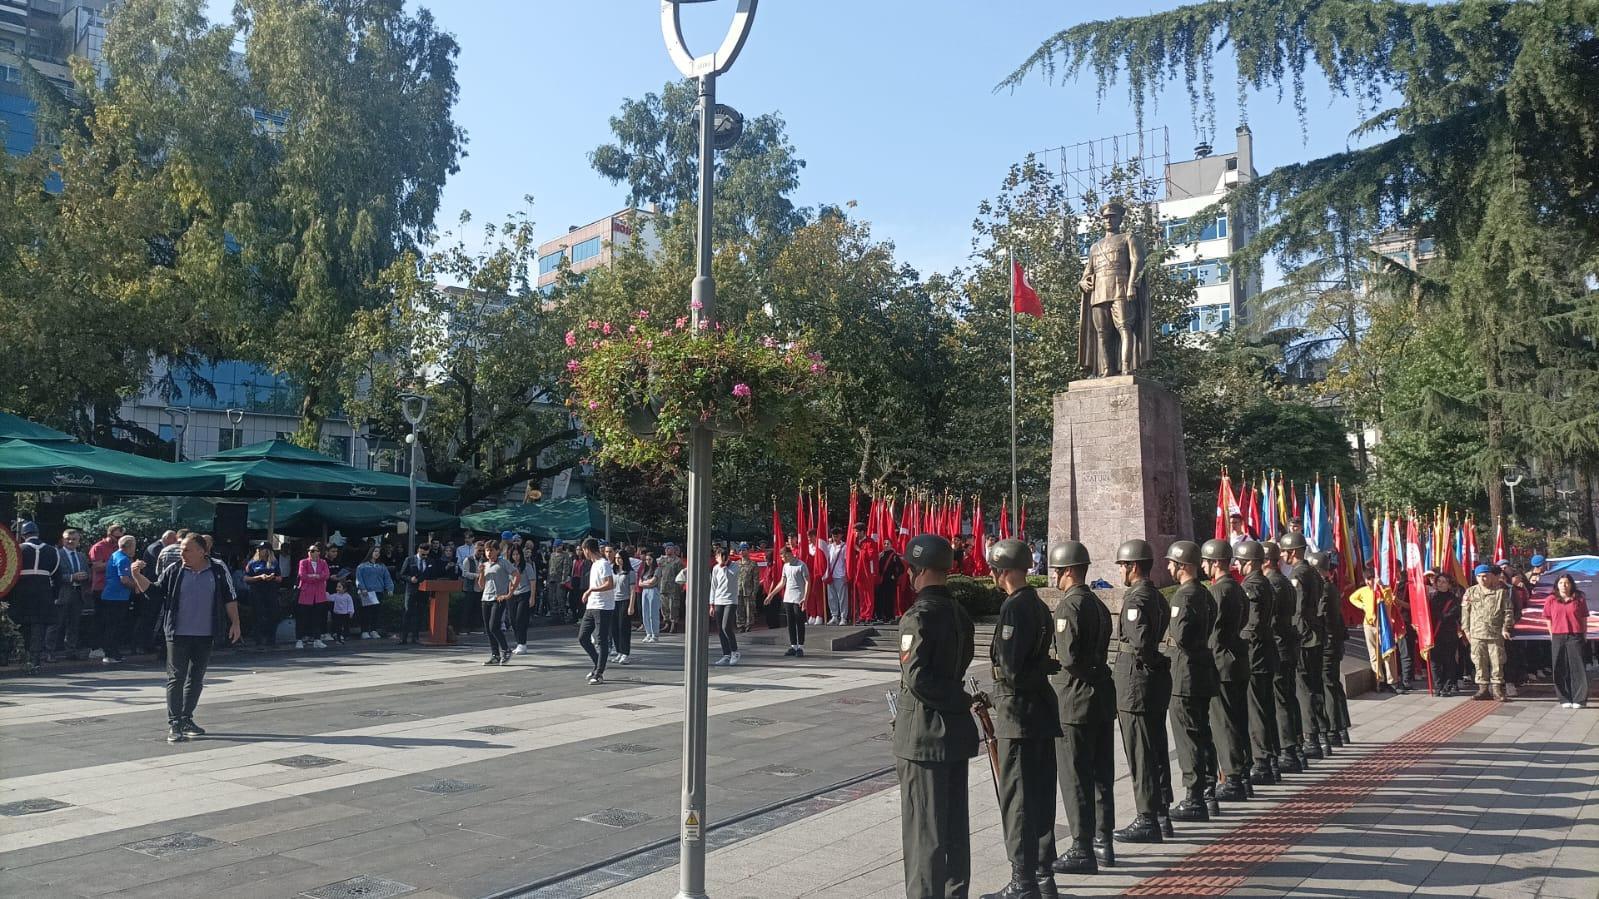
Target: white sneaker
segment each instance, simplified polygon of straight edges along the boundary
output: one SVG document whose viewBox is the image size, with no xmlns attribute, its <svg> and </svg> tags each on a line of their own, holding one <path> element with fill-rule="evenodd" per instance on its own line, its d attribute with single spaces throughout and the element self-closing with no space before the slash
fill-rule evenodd
<svg viewBox="0 0 1599 899">
<path fill-rule="evenodd" d="M 319 649 L 326 648 L 326 643 L 321 640 L 317 640 L 312 643 L 314 648 Z"/>
<path fill-rule="evenodd" d="M 321 638 L 324 641 L 332 641 L 332 635 L 328 633 L 324 633 Z"/>
<path fill-rule="evenodd" d="M 295 648 L 302 650 L 305 648 L 305 644 L 303 640 L 296 640 L 295 644 Z"/>
<path fill-rule="evenodd" d="M 629 656 L 626 654 L 620 654 L 616 661 L 617 664 L 625 666 L 630 664 Z"/>
<path fill-rule="evenodd" d="M 526 648 L 525 644 L 517 644 L 511 651 L 513 655 L 520 655 L 526 653 Z"/>
<path fill-rule="evenodd" d="M 730 656 L 727 664 L 730 666 L 737 665 L 741 658 L 741 653 L 735 651 Z"/>
<path fill-rule="evenodd" d="M 715 666 L 726 666 L 730 663 L 731 655 L 725 655 L 712 663 Z"/>
</svg>

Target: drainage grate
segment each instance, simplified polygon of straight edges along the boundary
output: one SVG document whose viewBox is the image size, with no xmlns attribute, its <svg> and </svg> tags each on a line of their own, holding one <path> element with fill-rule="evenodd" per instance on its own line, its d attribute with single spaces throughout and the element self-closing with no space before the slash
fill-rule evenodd
<svg viewBox="0 0 1599 899">
<path fill-rule="evenodd" d="M 122 848 L 157 858 L 163 858 L 175 854 L 211 848 L 222 844 L 220 841 L 190 832 L 181 832 L 122 845 Z"/>
<path fill-rule="evenodd" d="M 461 794 L 486 789 L 485 785 L 471 783 L 447 777 L 425 785 L 413 787 L 414 790 L 441 795 Z"/>
<path fill-rule="evenodd" d="M 313 755 L 298 755 L 280 759 L 272 760 L 269 763 L 291 768 L 306 769 L 323 767 L 342 763 L 341 760 Z"/>
<path fill-rule="evenodd" d="M 495 725 L 484 726 L 466 729 L 470 732 L 489 735 L 496 735 L 519 731 L 519 728 Z"/>
<path fill-rule="evenodd" d="M 81 717 L 83 718 L 57 719 L 54 723 L 66 726 L 78 726 L 99 723 L 107 719 L 100 717 Z"/>
<path fill-rule="evenodd" d="M 353 878 L 307 891 L 300 894 L 311 899 L 389 899 L 415 891 L 416 887 L 399 882 L 366 875 L 361 875 Z"/>
<path fill-rule="evenodd" d="M 542 695 L 542 691 L 520 690 L 499 694 L 511 698 L 528 699 L 537 697 Z"/>
<path fill-rule="evenodd" d="M 626 809 L 606 808 L 579 818 L 577 820 L 619 829 L 634 826 L 651 820 L 653 816 L 640 812 Z"/>
<path fill-rule="evenodd" d="M 796 777 L 808 775 L 814 772 L 810 769 L 786 765 L 770 765 L 750 770 L 749 773 L 770 775 L 780 777 Z"/>
<path fill-rule="evenodd" d="M 741 717 L 732 719 L 732 723 L 744 726 L 755 727 L 769 726 L 777 723 L 777 720 L 759 717 Z"/>
<path fill-rule="evenodd" d="M 753 686 L 736 684 L 730 685 L 716 685 L 712 688 L 719 691 L 733 693 L 744 693 L 753 692 L 755 688 Z"/>
<path fill-rule="evenodd" d="M 0 804 L 0 816 L 17 817 L 48 812 L 66 808 L 73 807 L 73 804 L 47 798 L 36 798 Z"/>
<path fill-rule="evenodd" d="M 872 704 L 874 700 L 856 697 L 841 697 L 833 701 L 836 703 L 834 704 L 854 706 Z"/>
<path fill-rule="evenodd" d="M 646 710 L 652 708 L 650 705 L 627 702 L 611 705 L 610 704 L 609 708 L 628 711 L 633 711 Z"/>
<path fill-rule="evenodd" d="M 605 746 L 597 747 L 597 751 L 609 752 L 621 754 L 640 754 L 658 751 L 658 747 L 634 743 L 618 743 Z"/>
<path fill-rule="evenodd" d="M 358 717 L 378 719 L 408 717 L 421 718 L 421 714 L 383 709 L 372 709 L 360 711 L 355 713 Z"/>
</svg>

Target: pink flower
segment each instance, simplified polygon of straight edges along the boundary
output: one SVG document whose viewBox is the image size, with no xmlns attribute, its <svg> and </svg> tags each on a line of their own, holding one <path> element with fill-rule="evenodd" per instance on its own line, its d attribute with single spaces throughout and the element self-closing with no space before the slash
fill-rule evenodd
<svg viewBox="0 0 1599 899">
<path fill-rule="evenodd" d="M 806 357 L 814 362 L 819 362 L 822 358 L 820 354 L 815 352 L 806 352 Z"/>
<path fill-rule="evenodd" d="M 677 329 L 683 329 L 686 325 L 689 320 L 685 317 L 680 317 L 676 319 L 675 325 Z"/>
<path fill-rule="evenodd" d="M 779 342 L 774 338 L 770 336 L 763 338 L 761 342 L 764 347 L 769 348 L 778 348 Z"/>
<path fill-rule="evenodd" d="M 635 334 L 637 331 L 637 325 L 629 325 L 627 331 L 630 334 Z"/>
<path fill-rule="evenodd" d="M 575 359 L 567 360 L 566 369 L 570 372 L 577 373 L 581 367 L 579 362 Z"/>
<path fill-rule="evenodd" d="M 602 345 L 602 340 L 596 339 L 592 341 L 591 348 L 598 350 Z"/>
<path fill-rule="evenodd" d="M 733 386 L 732 391 L 733 396 L 741 398 L 747 398 L 751 396 L 751 388 L 745 383 L 738 383 Z"/>
<path fill-rule="evenodd" d="M 595 400 L 591 400 L 588 404 L 588 408 L 592 410 L 598 409 L 600 404 Z"/>
<path fill-rule="evenodd" d="M 653 340 L 646 340 L 644 344 L 646 349 L 653 349 Z"/>
<path fill-rule="evenodd" d="M 693 300 L 690 305 L 692 310 L 702 310 L 704 306 L 703 302 L 698 300 Z"/>
<path fill-rule="evenodd" d="M 569 330 L 565 335 L 565 345 L 568 347 L 576 347 L 577 340 L 574 332 Z"/>
<path fill-rule="evenodd" d="M 704 330 L 709 330 L 711 323 L 708 321 L 703 320 L 698 323 L 698 329 L 703 331 Z"/>
<path fill-rule="evenodd" d="M 818 362 L 814 362 L 810 367 L 810 371 L 814 374 L 819 374 L 825 371 L 825 366 Z"/>
<path fill-rule="evenodd" d="M 605 322 L 602 327 L 602 333 L 609 336 L 612 332 L 612 326 L 609 322 Z"/>
<path fill-rule="evenodd" d="M 593 320 L 587 322 L 587 327 L 591 330 L 598 330 L 600 327 L 600 322 Z"/>
<path fill-rule="evenodd" d="M 639 319 L 644 320 L 649 318 L 651 313 L 646 309 L 641 309 L 637 311 L 636 315 Z"/>
</svg>

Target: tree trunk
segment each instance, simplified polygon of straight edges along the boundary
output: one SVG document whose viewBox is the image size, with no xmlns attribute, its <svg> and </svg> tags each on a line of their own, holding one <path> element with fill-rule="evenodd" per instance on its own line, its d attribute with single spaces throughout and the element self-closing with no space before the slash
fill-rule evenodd
<svg viewBox="0 0 1599 899">
<path fill-rule="evenodd" d="M 307 384 L 300 405 L 300 421 L 299 436 L 309 448 L 316 449 L 320 444 L 320 438 L 323 425 L 323 417 L 318 408 L 320 388 L 313 384 Z"/>
<path fill-rule="evenodd" d="M 1596 507 L 1595 483 L 1599 478 L 1599 471 L 1590 469 L 1579 472 L 1580 489 L 1579 494 L 1580 504 L 1578 522 L 1580 536 L 1587 542 L 1590 551 L 1599 549 L 1599 507 Z"/>
<path fill-rule="evenodd" d="M 861 428 L 864 440 L 861 460 L 857 476 L 857 481 L 862 484 L 867 483 L 868 467 L 871 455 L 872 445 L 872 432 L 870 428 Z"/>
</svg>

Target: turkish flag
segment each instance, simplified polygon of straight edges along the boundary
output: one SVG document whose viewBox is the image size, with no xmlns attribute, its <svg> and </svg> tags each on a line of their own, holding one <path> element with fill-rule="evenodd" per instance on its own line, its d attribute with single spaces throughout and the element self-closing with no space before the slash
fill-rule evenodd
<svg viewBox="0 0 1599 899">
<path fill-rule="evenodd" d="M 1016 313 L 1028 314 L 1037 317 L 1043 317 L 1044 311 L 1039 297 L 1035 290 L 1031 287 L 1020 264 L 1012 260 L 1012 266 L 1013 284 L 1012 285 L 1014 309 Z"/>
</svg>

